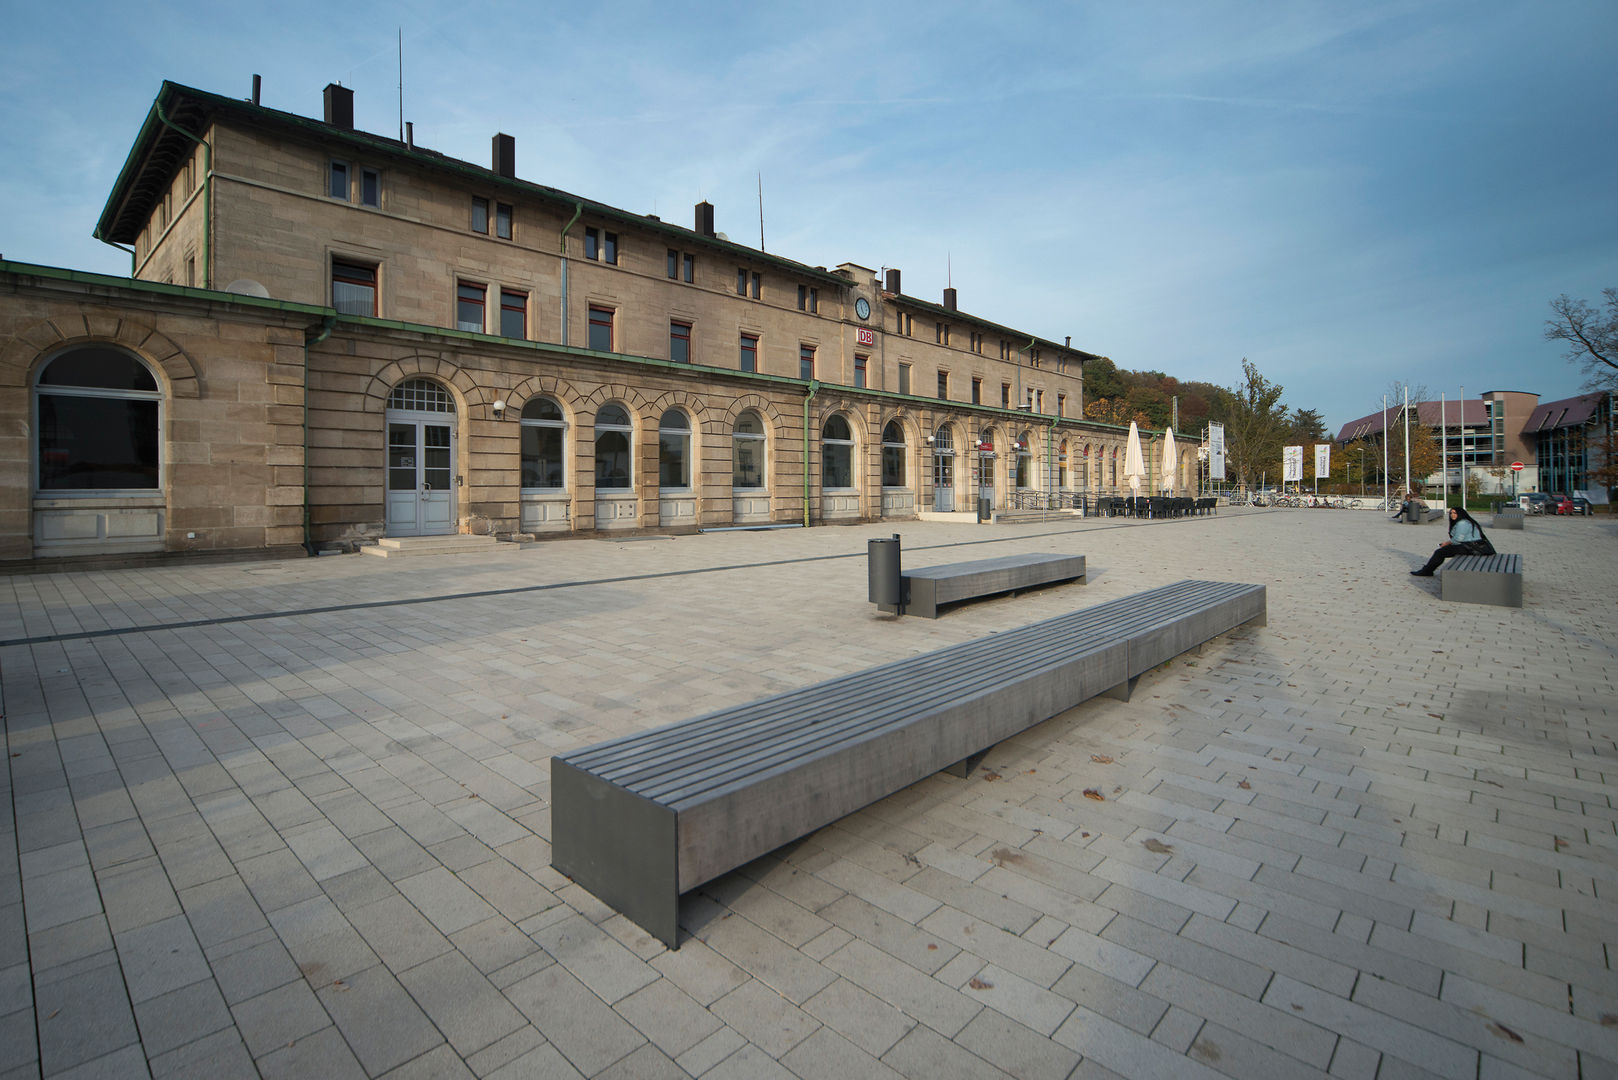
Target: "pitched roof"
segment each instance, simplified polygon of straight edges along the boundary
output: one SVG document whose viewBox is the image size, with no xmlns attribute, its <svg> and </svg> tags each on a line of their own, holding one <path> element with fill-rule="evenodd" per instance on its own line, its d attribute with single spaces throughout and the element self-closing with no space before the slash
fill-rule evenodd
<svg viewBox="0 0 1618 1080">
<path fill-rule="evenodd" d="M 1540 404 L 1530 415 L 1522 431 L 1526 435 L 1543 431 L 1584 425 L 1597 415 L 1605 395 L 1597 392 Z"/>
<path fill-rule="evenodd" d="M 1442 422 L 1452 426 L 1485 427 L 1490 423 L 1483 399 L 1461 401 L 1428 401 L 1412 403 L 1416 422 L 1429 427 L 1438 427 Z M 1341 443 L 1380 434 L 1383 430 L 1384 414 L 1379 411 L 1343 424 L 1337 437 Z M 1399 423 L 1400 406 L 1390 403 L 1386 413 L 1386 422 L 1391 425 Z"/>
</svg>

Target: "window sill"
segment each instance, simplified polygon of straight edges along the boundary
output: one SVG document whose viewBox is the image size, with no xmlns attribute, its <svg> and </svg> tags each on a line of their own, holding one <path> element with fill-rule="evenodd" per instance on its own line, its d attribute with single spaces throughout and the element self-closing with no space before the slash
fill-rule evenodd
<svg viewBox="0 0 1618 1080">
<path fill-rule="evenodd" d="M 50 493 L 36 492 L 33 499 L 34 509 L 113 507 L 161 507 L 167 504 L 163 492 L 150 489 L 123 489 L 119 490 L 101 490 L 77 492 L 57 491 Z"/>
</svg>

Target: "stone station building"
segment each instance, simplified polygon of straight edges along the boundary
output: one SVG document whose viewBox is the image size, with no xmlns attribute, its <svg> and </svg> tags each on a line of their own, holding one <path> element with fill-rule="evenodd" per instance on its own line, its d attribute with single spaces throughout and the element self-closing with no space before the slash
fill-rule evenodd
<svg viewBox="0 0 1618 1080">
<path fill-rule="evenodd" d="M 1085 352 L 960 311 L 953 288 L 936 304 L 903 293 L 899 270 L 812 267 L 728 241 L 702 202 L 689 229 L 517 179 L 513 139 L 495 135 L 488 169 L 354 128 L 352 91 L 329 85 L 320 121 L 165 82 L 113 188 L 95 235 L 131 252 L 129 279 L 0 261 L 0 465 L 7 481 L 0 509 L 0 561 L 77 554 L 347 547 L 380 538 L 459 533 L 522 534 L 834 523 L 973 511 L 981 494 L 1003 508 L 1019 493 L 1104 495 L 1122 490 L 1123 429 L 1082 421 Z M 1175 478 L 1154 477 L 1150 488 L 1188 493 L 1195 485 L 1195 448 L 1183 439 Z"/>
</svg>

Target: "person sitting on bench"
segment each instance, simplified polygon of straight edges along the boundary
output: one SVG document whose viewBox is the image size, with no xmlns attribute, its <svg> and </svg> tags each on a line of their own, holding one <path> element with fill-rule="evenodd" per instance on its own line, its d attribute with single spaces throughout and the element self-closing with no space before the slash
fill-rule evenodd
<svg viewBox="0 0 1618 1080">
<path fill-rule="evenodd" d="M 1436 569 L 1447 559 L 1463 555 L 1493 555 L 1495 551 L 1478 524 L 1466 510 L 1452 507 L 1449 511 L 1450 525 L 1448 539 L 1442 541 L 1424 566 L 1410 572 L 1414 576 L 1433 576 Z"/>
</svg>

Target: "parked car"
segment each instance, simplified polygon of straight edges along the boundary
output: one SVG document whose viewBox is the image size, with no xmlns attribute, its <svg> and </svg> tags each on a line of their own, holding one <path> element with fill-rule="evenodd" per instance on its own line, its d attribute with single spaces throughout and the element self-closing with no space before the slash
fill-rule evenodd
<svg viewBox="0 0 1618 1080">
<path fill-rule="evenodd" d="M 1518 500 L 1521 507 L 1525 513 L 1534 514 L 1554 513 L 1554 508 L 1549 494 L 1542 492 L 1532 492 L 1519 495 Z"/>
<path fill-rule="evenodd" d="M 1549 511 L 1560 516 L 1570 516 L 1575 513 L 1573 501 L 1568 496 L 1561 494 L 1553 494 L 1551 500 Z"/>
<path fill-rule="evenodd" d="M 1589 499 L 1581 495 L 1574 494 L 1569 496 L 1573 506 L 1572 512 L 1579 515 L 1586 516 L 1593 515 L 1593 506 Z"/>
</svg>

